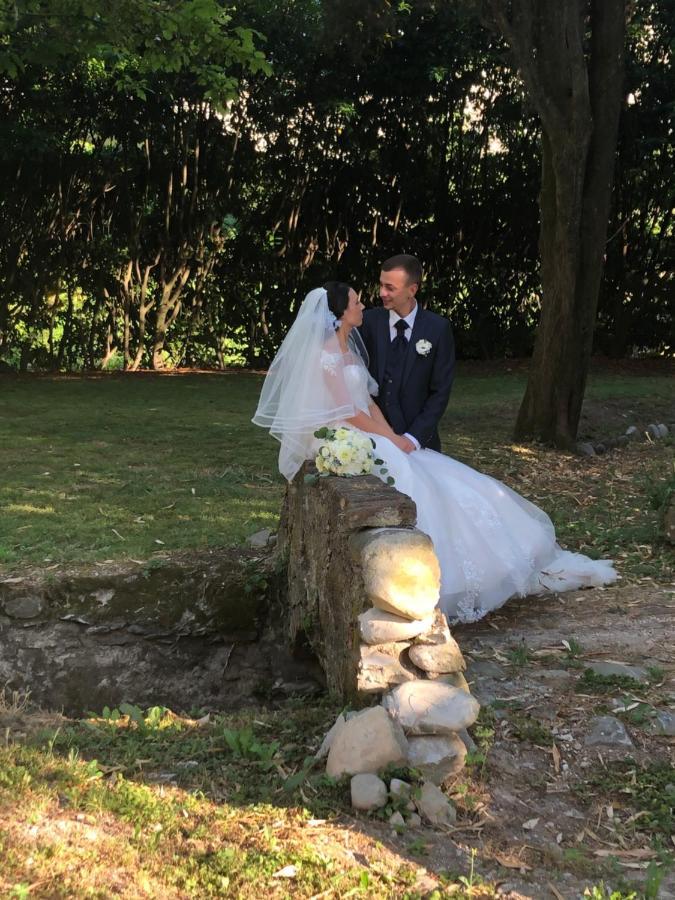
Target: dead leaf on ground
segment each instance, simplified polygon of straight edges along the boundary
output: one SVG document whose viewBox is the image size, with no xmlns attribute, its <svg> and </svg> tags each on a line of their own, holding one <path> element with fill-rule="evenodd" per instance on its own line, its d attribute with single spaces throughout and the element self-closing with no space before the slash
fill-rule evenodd
<svg viewBox="0 0 675 900">
<path fill-rule="evenodd" d="M 493 856 L 499 864 L 505 868 L 530 871 L 532 867 L 522 861 L 512 857 L 508 857 L 498 853 Z"/>
<path fill-rule="evenodd" d="M 560 773 L 560 767 L 561 755 L 555 743 L 553 743 L 551 749 L 553 760 L 554 769 L 557 775 Z"/>
</svg>

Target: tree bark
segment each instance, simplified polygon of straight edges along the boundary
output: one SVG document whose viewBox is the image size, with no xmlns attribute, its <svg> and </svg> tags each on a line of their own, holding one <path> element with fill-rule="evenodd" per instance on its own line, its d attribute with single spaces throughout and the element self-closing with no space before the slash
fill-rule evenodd
<svg viewBox="0 0 675 900">
<path fill-rule="evenodd" d="M 489 14 L 506 39 L 542 125 L 542 184 L 540 198 L 540 240 L 542 307 L 528 382 L 515 427 L 515 439 L 539 439 L 567 450 L 575 443 L 589 366 L 605 249 L 621 101 L 626 12 L 625 0 L 488 0 Z"/>
<path fill-rule="evenodd" d="M 161 293 L 156 315 L 152 353 L 152 369 L 159 370 L 164 368 L 163 353 L 167 334 L 171 326 L 180 312 L 182 293 L 191 273 L 190 265 L 179 267 L 171 276 L 170 279 L 162 284 Z"/>
</svg>

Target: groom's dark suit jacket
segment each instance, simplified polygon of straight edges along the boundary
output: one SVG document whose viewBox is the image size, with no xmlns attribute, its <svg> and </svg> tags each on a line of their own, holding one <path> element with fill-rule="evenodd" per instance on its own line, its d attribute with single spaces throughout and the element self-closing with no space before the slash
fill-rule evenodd
<svg viewBox="0 0 675 900">
<path fill-rule="evenodd" d="M 360 332 L 369 355 L 369 370 L 379 385 L 380 391 L 376 401 L 396 433 L 409 433 L 417 439 L 422 447 L 441 450 L 438 425 L 447 405 L 454 375 L 455 359 L 454 341 L 449 321 L 419 306 L 417 312 L 393 398 L 390 385 L 385 384 L 385 373 L 391 341 L 388 310 L 377 308 L 366 310 Z M 422 355 L 415 349 L 419 340 L 427 340 L 432 345 L 428 355 Z"/>
</svg>

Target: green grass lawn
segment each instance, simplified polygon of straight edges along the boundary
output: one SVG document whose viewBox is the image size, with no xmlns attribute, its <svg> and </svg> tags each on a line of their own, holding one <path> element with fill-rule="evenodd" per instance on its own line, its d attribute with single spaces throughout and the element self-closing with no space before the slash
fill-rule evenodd
<svg viewBox="0 0 675 900">
<path fill-rule="evenodd" d="M 144 560 L 173 551 L 236 545 L 256 530 L 276 525 L 284 485 L 276 469 L 277 443 L 250 421 L 263 377 L 245 372 L 203 374 L 0 378 L 0 567 L 9 572 L 27 564 L 41 566 L 129 559 Z M 504 367 L 483 376 L 479 365 L 461 365 L 442 431 L 445 452 L 500 478 L 553 515 L 561 540 L 570 547 L 625 558 L 628 571 L 658 575 L 666 564 L 657 543 L 658 499 L 672 473 L 672 441 L 636 445 L 593 460 L 583 460 L 533 445 L 515 446 L 509 437 L 526 378 Z M 628 424 L 675 420 L 669 376 L 600 372 L 591 377 L 581 432 L 598 436 L 621 434 Z"/>
</svg>

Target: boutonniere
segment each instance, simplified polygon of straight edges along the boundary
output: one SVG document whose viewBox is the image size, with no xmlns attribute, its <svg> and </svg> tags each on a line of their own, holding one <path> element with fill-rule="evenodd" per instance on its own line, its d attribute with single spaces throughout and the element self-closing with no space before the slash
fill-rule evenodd
<svg viewBox="0 0 675 900">
<path fill-rule="evenodd" d="M 430 341 L 423 339 L 416 341 L 415 348 L 417 352 L 420 356 L 428 356 L 432 348 L 432 344 Z"/>
</svg>

